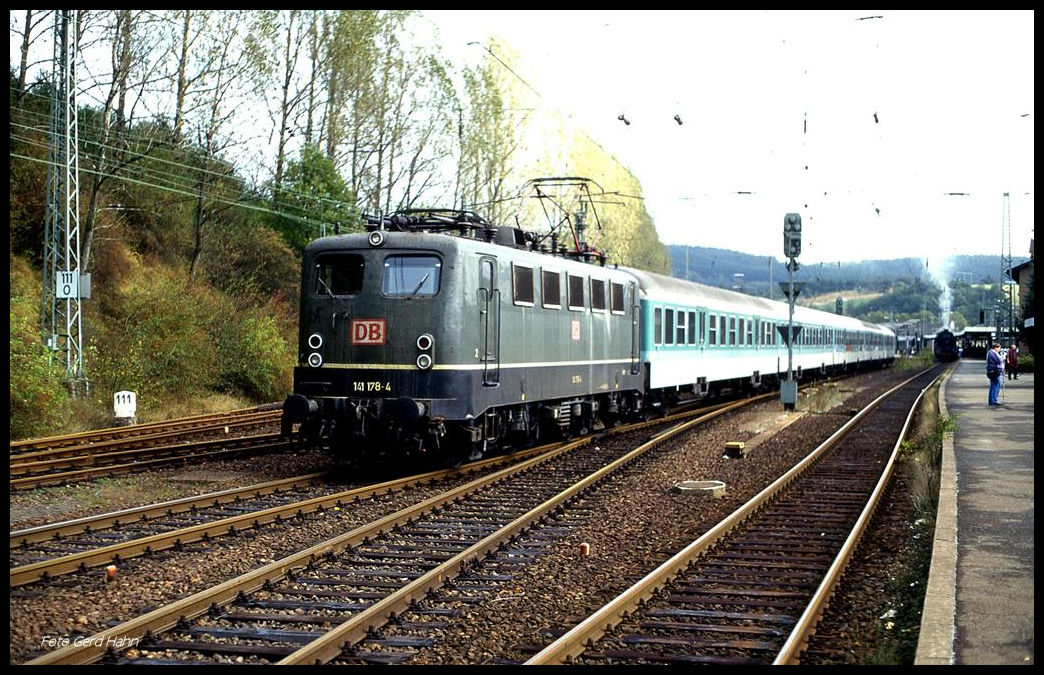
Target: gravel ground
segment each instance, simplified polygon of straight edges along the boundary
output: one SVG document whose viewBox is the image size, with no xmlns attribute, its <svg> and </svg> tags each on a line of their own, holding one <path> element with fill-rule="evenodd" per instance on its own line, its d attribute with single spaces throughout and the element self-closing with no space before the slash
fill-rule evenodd
<svg viewBox="0 0 1044 675">
<path fill-rule="evenodd" d="M 782 414 L 777 400 L 758 405 L 754 410 L 709 424 L 683 440 L 672 441 L 643 467 L 643 471 L 630 473 L 590 496 L 583 504 L 593 515 L 563 539 L 559 547 L 530 567 L 512 583 L 515 598 L 510 602 L 485 603 L 477 607 L 462 606 L 465 617 L 435 646 L 420 653 L 411 663 L 455 665 L 525 660 L 538 649 L 619 594 L 756 494 L 850 418 L 846 410 L 872 398 L 870 384 L 893 380 L 892 371 L 860 379 L 859 384 L 846 383 L 829 394 L 817 394 L 828 407 L 818 407 L 815 400 L 804 398 L 798 411 L 812 404 L 812 410 L 842 409 L 843 414 L 805 414 L 759 444 L 744 460 L 723 459 L 724 444 L 729 441 L 749 441 L 779 425 Z M 718 500 L 704 500 L 672 491 L 678 481 L 709 479 L 726 482 L 726 494 Z M 590 556 L 579 556 L 580 543 L 590 544 Z"/>
<path fill-rule="evenodd" d="M 329 468 L 330 460 L 317 451 L 300 450 L 289 453 L 261 455 L 156 469 L 139 473 L 67 485 L 12 492 L 10 496 L 9 526 L 11 530 L 23 529 L 60 520 L 77 518 L 169 500 L 321 471 Z"/>
<path fill-rule="evenodd" d="M 444 639 L 417 659 L 416 663 L 471 664 L 528 658 L 522 646 L 547 644 L 551 637 L 539 631 L 560 631 L 592 612 L 752 496 L 848 418 L 846 414 L 783 415 L 776 400 L 731 418 L 714 422 L 646 462 L 642 472 L 628 472 L 604 486 L 584 502 L 593 515 L 562 539 L 562 544 L 511 583 L 511 600 L 466 608 L 465 620 L 446 632 Z M 91 634 L 358 526 L 447 488 L 443 485 L 364 502 L 348 511 L 328 512 L 258 532 L 252 532 L 122 564 L 116 583 L 106 583 L 100 570 L 74 575 L 50 585 L 35 584 L 11 592 L 11 663 L 21 663 L 49 650 L 40 647 L 43 637 Z M 12 496 L 12 529 L 65 516 L 69 518 L 323 469 L 322 456 L 304 453 L 212 463 L 204 467 L 174 468 L 111 480 L 116 484 L 99 503 L 88 504 L 82 495 L 92 491 L 83 487 L 53 488 Z M 897 380 L 900 373 L 889 370 L 826 388 L 802 400 L 798 409 L 848 411 L 881 382 Z M 728 486 L 722 499 L 705 502 L 672 492 L 671 487 L 680 480 L 722 479 Z M 744 460 L 722 459 L 724 442 L 738 440 L 758 445 Z M 577 555 L 581 541 L 590 544 L 591 555 L 582 558 Z M 546 590 L 516 593 L 515 588 Z"/>
<path fill-rule="evenodd" d="M 11 591 L 10 623 L 11 663 L 20 663 L 51 650 L 40 648 L 44 636 L 67 636 L 90 635 L 143 614 L 162 605 L 187 596 L 328 539 L 448 489 L 448 482 L 366 500 L 344 510 L 330 510 L 274 526 L 186 546 L 184 551 L 158 553 L 151 557 L 129 559 L 120 565 L 116 582 L 107 583 L 103 569 L 96 569 L 66 577 L 49 584 L 32 584 Z"/>
</svg>

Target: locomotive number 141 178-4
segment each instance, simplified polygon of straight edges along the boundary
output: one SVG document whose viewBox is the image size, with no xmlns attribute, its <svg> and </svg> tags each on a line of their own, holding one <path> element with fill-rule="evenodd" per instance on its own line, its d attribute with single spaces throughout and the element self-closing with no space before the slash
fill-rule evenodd
<svg viewBox="0 0 1044 675">
<path fill-rule="evenodd" d="M 355 392 L 391 392 L 391 387 L 390 382 L 368 381 L 357 381 L 352 383 L 352 390 Z"/>
</svg>

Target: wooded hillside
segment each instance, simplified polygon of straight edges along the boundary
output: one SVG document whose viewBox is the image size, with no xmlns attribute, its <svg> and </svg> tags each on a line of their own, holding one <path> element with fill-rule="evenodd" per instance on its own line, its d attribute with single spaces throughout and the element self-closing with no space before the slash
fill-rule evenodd
<svg viewBox="0 0 1044 675">
<path fill-rule="evenodd" d="M 411 10 L 74 10 L 66 16 L 78 36 L 75 140 L 52 128 L 52 66 L 56 10 L 12 10 L 11 39 L 20 56 L 10 67 L 11 438 L 109 425 L 114 391 L 136 390 L 142 420 L 280 400 L 288 393 L 295 361 L 300 252 L 316 236 L 362 229 L 361 215 L 418 207 L 471 209 L 490 221 L 539 230 L 549 227 L 538 205 L 525 202 L 525 181 L 542 175 L 586 176 L 603 190 L 631 196 L 601 205 L 589 237 L 613 262 L 668 273 L 670 262 L 642 202 L 638 179 L 586 135 L 573 133 L 515 75 L 519 56 L 492 39 L 482 47 L 491 54 L 477 66 L 458 66 L 441 55 L 436 36 L 419 33 Z M 91 275 L 92 297 L 82 302 L 83 352 L 90 393 L 72 400 L 41 334 L 41 281 L 51 186 L 48 169 L 57 168 L 51 148 L 54 141 L 74 140 L 79 171 L 78 193 L 79 271 Z"/>
</svg>

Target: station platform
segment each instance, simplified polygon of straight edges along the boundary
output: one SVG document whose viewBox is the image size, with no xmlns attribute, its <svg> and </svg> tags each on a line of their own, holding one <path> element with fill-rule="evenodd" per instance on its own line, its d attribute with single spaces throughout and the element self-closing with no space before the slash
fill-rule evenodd
<svg viewBox="0 0 1044 675">
<path fill-rule="evenodd" d="M 944 437 L 939 504 L 933 553 L 915 665 L 1034 665 L 1034 374 L 1020 374 L 1017 380 L 1004 379 L 1000 406 L 987 405 L 989 383 L 985 373 L 985 360 L 960 360 L 940 387 L 940 414 L 957 416 L 957 431 Z"/>
</svg>

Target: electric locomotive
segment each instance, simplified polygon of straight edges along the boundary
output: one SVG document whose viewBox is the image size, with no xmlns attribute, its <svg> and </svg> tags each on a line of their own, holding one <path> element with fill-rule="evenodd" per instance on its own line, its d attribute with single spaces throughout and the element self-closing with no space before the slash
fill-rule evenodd
<svg viewBox="0 0 1044 675">
<path fill-rule="evenodd" d="M 283 404 L 282 433 L 318 443 L 340 458 L 364 459 L 373 454 L 425 456 L 458 460 L 478 458 L 494 445 L 525 445 L 547 437 L 567 437 L 603 427 L 639 410 L 642 402 L 638 291 L 635 279 L 623 271 L 532 250 L 533 235 L 514 228 L 495 228 L 470 212 L 421 211 L 370 220 L 369 232 L 326 237 L 311 242 L 304 251 L 299 332 L 299 362 L 294 371 L 294 392 Z"/>
</svg>

